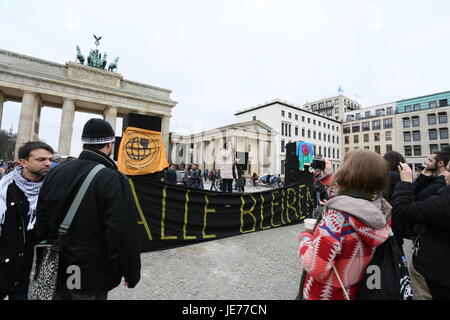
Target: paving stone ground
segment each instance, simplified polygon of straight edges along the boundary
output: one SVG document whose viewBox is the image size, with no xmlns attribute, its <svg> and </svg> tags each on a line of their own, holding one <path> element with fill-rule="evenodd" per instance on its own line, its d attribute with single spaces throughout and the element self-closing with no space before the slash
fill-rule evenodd
<svg viewBox="0 0 450 320">
<path fill-rule="evenodd" d="M 139 300 L 219 300 L 293 300 L 297 294 L 302 267 L 298 262 L 297 243 L 297 237 L 304 229 L 304 224 L 297 224 L 228 238 L 215 240 L 198 244 L 161 251 L 145 253 L 141 254 L 142 268 L 142 277 L 140 283 L 133 289 L 126 288 L 122 285 L 110 292 L 109 299 L 116 300 L 126 300 L 130 299 Z M 408 241 L 405 246 L 405 252 L 409 254 L 411 245 Z"/>
</svg>

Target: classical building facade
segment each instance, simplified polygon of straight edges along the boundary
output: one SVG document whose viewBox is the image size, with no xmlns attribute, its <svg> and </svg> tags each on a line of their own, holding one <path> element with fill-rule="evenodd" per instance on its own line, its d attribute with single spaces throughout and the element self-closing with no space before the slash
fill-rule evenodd
<svg viewBox="0 0 450 320">
<path fill-rule="evenodd" d="M 277 99 L 265 103 L 235 112 L 235 118 L 237 122 L 260 120 L 270 127 L 275 129 L 278 133 L 274 138 L 273 147 L 273 154 L 275 155 L 273 171 L 271 174 L 279 174 L 284 175 L 284 170 L 286 155 L 285 145 L 291 142 L 302 141 L 312 143 L 314 147 L 316 155 L 321 155 L 330 158 L 335 169 L 339 168 L 342 150 L 341 145 L 341 122 L 332 118 L 309 111 L 302 107 L 294 104 Z"/>
<path fill-rule="evenodd" d="M 255 172 L 259 175 L 275 172 L 273 167 L 275 159 L 272 146 L 277 132 L 266 124 L 258 120 L 238 123 L 190 135 L 185 135 L 174 133 L 170 133 L 170 148 L 169 154 L 171 163 L 178 165 L 182 168 L 186 168 L 188 164 L 195 163 L 202 169 L 214 170 L 218 169 L 218 159 L 225 144 L 230 140 L 236 152 L 248 152 L 248 169 L 243 173 L 248 176 Z"/>
<path fill-rule="evenodd" d="M 22 102 L 17 138 L 15 158 L 17 158 L 17 150 L 25 142 L 38 139 L 41 122 L 40 116 L 42 107 L 62 108 L 61 127 L 57 152 L 64 155 L 69 155 L 75 111 L 79 111 L 102 115 L 115 129 L 117 117 L 123 117 L 130 112 L 162 117 L 162 132 L 165 149 L 169 151 L 169 130 L 171 111 L 177 102 L 170 100 L 171 91 L 153 86 L 124 79 L 121 74 L 91 67 L 73 62 L 60 64 L 0 49 L 0 120 L 4 101 Z"/>
</svg>

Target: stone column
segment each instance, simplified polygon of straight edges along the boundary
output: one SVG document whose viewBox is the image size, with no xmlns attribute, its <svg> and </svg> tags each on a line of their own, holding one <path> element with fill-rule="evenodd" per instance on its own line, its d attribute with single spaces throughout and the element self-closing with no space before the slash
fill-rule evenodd
<svg viewBox="0 0 450 320">
<path fill-rule="evenodd" d="M 120 135 L 116 133 L 116 127 L 117 111 L 118 111 L 117 107 L 109 106 L 108 105 L 105 109 L 103 116 L 104 120 L 110 123 L 114 131 L 116 136 L 118 136 Z"/>
<path fill-rule="evenodd" d="M 167 158 L 169 159 L 168 155 L 169 147 L 169 140 L 170 124 L 170 120 L 171 116 L 163 116 L 162 118 L 161 129 L 161 133 L 164 147 Z"/>
<path fill-rule="evenodd" d="M 37 106 L 37 101 L 38 99 L 37 94 L 28 91 L 24 93 L 22 103 L 21 112 L 19 120 L 15 150 L 14 160 L 18 160 L 18 150 L 23 144 L 32 140 L 33 139 L 34 123 Z"/>
<path fill-rule="evenodd" d="M 0 90 L 0 129 L 1 127 L 2 121 L 3 111 L 3 107 L 4 103 L 6 100 L 4 96 Z"/>
<path fill-rule="evenodd" d="M 73 125 L 75 113 L 75 103 L 73 100 L 65 98 L 63 103 L 61 119 L 60 133 L 59 140 L 58 149 L 58 153 L 62 155 L 70 155 L 71 143 L 72 136 L 73 130 Z"/>
</svg>

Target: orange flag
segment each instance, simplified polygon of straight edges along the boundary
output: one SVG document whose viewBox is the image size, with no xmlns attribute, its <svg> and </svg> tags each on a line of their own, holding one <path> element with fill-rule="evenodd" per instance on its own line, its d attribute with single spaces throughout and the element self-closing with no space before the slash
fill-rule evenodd
<svg viewBox="0 0 450 320">
<path fill-rule="evenodd" d="M 164 145 L 162 140 L 162 136 L 160 132 L 153 131 L 132 127 L 128 127 L 123 134 L 118 153 L 118 161 L 117 163 L 119 171 L 127 175 L 145 175 L 161 171 L 169 166 L 168 161 L 164 149 Z"/>
</svg>

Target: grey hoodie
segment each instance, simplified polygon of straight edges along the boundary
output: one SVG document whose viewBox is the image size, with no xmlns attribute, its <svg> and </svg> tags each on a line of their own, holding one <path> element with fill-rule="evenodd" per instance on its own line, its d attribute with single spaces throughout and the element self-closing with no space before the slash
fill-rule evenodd
<svg viewBox="0 0 450 320">
<path fill-rule="evenodd" d="M 366 200 L 343 195 L 341 196 L 337 196 L 326 202 L 325 207 L 346 212 L 368 226 L 376 230 L 384 228 L 391 215 L 391 206 L 384 198 L 380 197 L 373 201 Z"/>
</svg>

